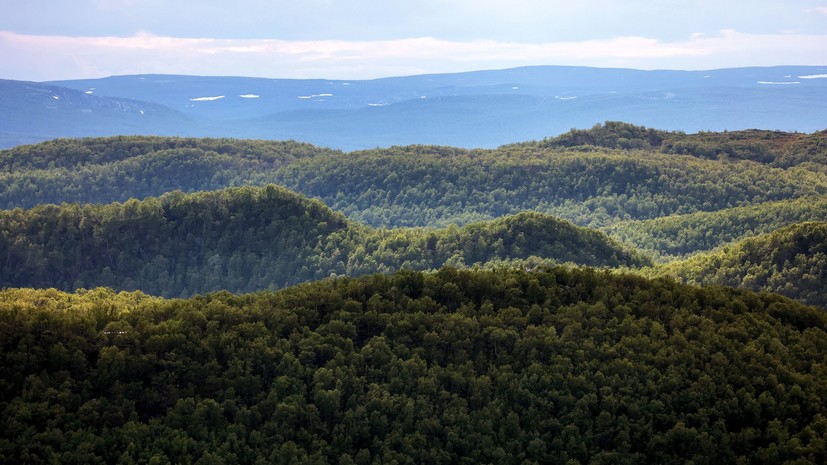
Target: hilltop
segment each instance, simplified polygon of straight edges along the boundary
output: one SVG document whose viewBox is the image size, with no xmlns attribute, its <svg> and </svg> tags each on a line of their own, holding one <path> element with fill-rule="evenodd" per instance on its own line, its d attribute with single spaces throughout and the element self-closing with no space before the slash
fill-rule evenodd
<svg viewBox="0 0 827 465">
<path fill-rule="evenodd" d="M 43 203 L 78 202 L 106 203 L 160 195 L 175 188 L 185 191 L 212 190 L 230 186 L 275 183 L 322 201 L 355 221 L 378 227 L 417 226 L 443 226 L 453 223 L 462 224 L 533 210 L 561 217 L 581 225 L 604 226 L 623 220 L 638 220 L 751 205 L 827 193 L 827 181 L 815 161 L 786 169 L 747 160 L 722 160 L 644 150 L 608 149 L 596 146 L 538 148 L 530 146 L 508 146 L 491 150 L 419 145 L 351 152 L 324 149 L 301 143 L 210 139 L 118 137 L 102 139 L 64 140 L 0 151 L 0 208 L 31 207 Z M 818 160 L 826 150 L 819 149 L 806 160 Z"/>
<path fill-rule="evenodd" d="M 645 149 L 671 154 L 686 154 L 709 159 L 722 159 L 749 160 L 781 167 L 787 167 L 809 162 L 827 166 L 827 129 L 812 134 L 792 133 L 774 130 L 750 130 L 715 132 L 701 132 L 694 134 L 687 134 L 683 132 L 658 130 L 621 122 L 607 122 L 603 124 L 598 124 L 587 130 L 574 129 L 561 135 L 536 142 L 529 142 L 524 145 L 535 147 L 565 147 L 588 146 L 619 149 Z"/>
</svg>

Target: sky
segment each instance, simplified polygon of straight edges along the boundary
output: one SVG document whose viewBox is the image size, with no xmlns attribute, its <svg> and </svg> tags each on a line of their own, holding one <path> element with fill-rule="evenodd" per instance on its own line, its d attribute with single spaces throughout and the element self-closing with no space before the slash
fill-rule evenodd
<svg viewBox="0 0 827 465">
<path fill-rule="evenodd" d="M 505 68 L 536 65 L 568 65 L 649 69 L 709 69 L 749 66 L 800 65 L 827 65 L 827 0 L 675 0 L 507 0 L 0 0 L 0 79 L 42 81 L 133 74 L 174 74 L 287 78 L 366 79 L 393 76 Z"/>
</svg>

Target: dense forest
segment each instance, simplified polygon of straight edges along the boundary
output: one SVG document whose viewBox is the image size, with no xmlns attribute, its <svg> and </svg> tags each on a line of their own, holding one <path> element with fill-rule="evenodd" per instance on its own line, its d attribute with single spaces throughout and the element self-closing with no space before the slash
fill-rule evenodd
<svg viewBox="0 0 827 465">
<path fill-rule="evenodd" d="M 119 289 L 137 289 L 163 296 L 185 296 L 221 289 L 242 292 L 275 288 L 334 275 L 359 275 L 405 268 L 423 270 L 443 266 L 532 265 L 565 262 L 598 266 L 639 266 L 651 258 L 661 263 L 682 259 L 797 223 L 827 220 L 827 174 L 823 161 L 827 152 L 824 133 L 800 134 L 764 131 L 682 134 L 609 121 L 587 130 L 574 130 L 554 138 L 482 151 L 432 146 L 406 146 L 347 153 L 294 142 L 146 137 L 136 136 L 52 141 L 0 152 L 0 206 L 29 208 L 4 212 L 1 256 L 5 258 L 3 285 L 53 287 L 65 290 L 103 285 Z M 259 194 L 185 194 L 243 185 L 263 186 L 273 182 L 321 201 L 348 219 L 316 203 L 305 218 L 303 198 L 293 212 L 271 210 Z M 625 247 L 583 230 L 561 233 L 570 238 L 591 234 L 588 247 L 537 237 L 538 225 L 547 225 L 552 232 L 562 223 L 549 216 L 533 216 L 529 210 L 600 229 Z M 86 202 L 46 207 L 43 203 Z"/>
<path fill-rule="evenodd" d="M 631 244 L 650 255 L 665 261 L 686 257 L 699 252 L 712 250 L 726 244 L 739 241 L 757 235 L 769 233 L 788 225 L 810 221 L 827 221 L 827 196 L 816 196 L 727 209 L 711 212 L 699 212 L 683 215 L 675 215 L 646 220 L 620 222 L 600 228 L 613 238 Z"/>
<path fill-rule="evenodd" d="M 703 158 L 716 159 L 722 158 L 729 159 L 749 160 L 781 167 L 789 167 L 805 163 L 827 165 L 827 130 L 811 134 L 789 133 L 780 131 L 754 130 L 715 132 L 702 132 L 694 134 L 686 134 L 682 132 L 668 132 L 621 122 L 606 122 L 585 130 L 574 129 L 564 134 L 539 141 L 517 144 L 522 146 L 553 147 L 597 146 L 607 148 L 656 150 L 664 153 L 685 154 Z"/>
<path fill-rule="evenodd" d="M 62 139 L 0 151 L 0 209 L 30 208 L 40 204 L 69 202 L 106 203 L 157 196 L 173 190 L 191 191 L 214 190 L 232 186 L 265 184 L 279 167 L 299 158 L 314 155 L 326 156 L 338 152 L 295 142 L 259 141 L 132 136 L 106 138 Z"/>
<path fill-rule="evenodd" d="M 768 234 L 746 239 L 731 246 L 726 246 L 719 250 L 698 255 L 686 260 L 673 262 L 659 269 L 661 274 L 677 277 L 688 282 L 700 284 L 718 284 L 779 293 L 827 309 L 827 222 L 811 222 L 791 225 Z"/>
<path fill-rule="evenodd" d="M 55 141 L 0 151 L 0 411 L 0 463 L 167 464 L 577 464 L 825 464 L 827 455 L 827 132 L 804 134 L 761 131 L 685 134 L 611 122 L 549 138 L 482 151 L 436 146 L 405 146 L 346 153 L 294 142 L 146 137 L 139 136 Z"/>
<path fill-rule="evenodd" d="M 469 152 L 437 147 L 418 147 L 414 146 L 352 153 L 338 157 L 311 157 L 298 160 L 281 168 L 278 181 L 289 188 L 320 199 L 355 220 L 369 225 L 406 226 L 467 222 L 529 210 L 543 211 L 587 226 L 603 226 L 620 220 L 657 218 L 663 216 L 721 209 L 827 193 L 827 179 L 821 174 L 805 169 L 784 170 L 746 161 L 728 162 L 654 153 L 613 151 L 505 150 L 482 152 Z"/>
<path fill-rule="evenodd" d="M 560 268 L 533 270 L 463 271 L 445 267 L 436 273 L 401 272 L 391 275 L 326 280 L 277 292 L 235 296 L 224 292 L 186 300 L 164 300 L 139 293 L 116 293 L 103 289 L 67 294 L 53 290 L 10 289 L 0 292 L 0 461 L 6 463 L 231 464 L 262 463 L 365 464 L 468 463 L 536 464 L 637 463 L 668 464 L 824 464 L 827 460 L 827 314 L 778 296 L 720 287 L 697 288 L 662 279 L 649 280 L 633 275 Z"/>
<path fill-rule="evenodd" d="M 591 266 L 642 266 L 650 261 L 599 232 L 542 214 L 528 212 L 462 227 L 405 229 L 375 229 L 354 224 L 324 205 L 273 185 L 259 188 L 248 187 L 187 194 L 177 191 L 162 196 L 105 205 L 77 204 L 45 205 L 26 210 L 0 211 L 0 286 L 23 287 L 54 287 L 65 290 L 105 286 L 121 290 L 140 290 L 157 295 L 177 297 L 220 290 L 239 292 L 278 288 L 335 275 L 357 276 L 377 272 L 388 272 L 402 268 L 420 270 L 435 269 L 447 264 L 458 266 L 532 257 Z"/>
<path fill-rule="evenodd" d="M 827 178 L 814 162 L 786 169 L 746 160 L 719 160 L 641 150 L 608 149 L 597 146 L 555 147 L 509 146 L 494 150 L 474 150 L 429 146 L 412 146 L 344 153 L 291 142 L 275 142 L 124 137 L 120 138 L 57 141 L 0 152 L 0 208 L 31 207 L 44 203 L 79 202 L 106 203 L 158 195 L 177 189 L 187 192 L 242 185 L 279 184 L 308 196 L 318 198 L 355 221 L 376 227 L 460 225 L 530 210 L 546 213 L 587 226 L 606 226 L 621 220 L 650 219 L 670 215 L 708 211 L 827 194 Z"/>
</svg>

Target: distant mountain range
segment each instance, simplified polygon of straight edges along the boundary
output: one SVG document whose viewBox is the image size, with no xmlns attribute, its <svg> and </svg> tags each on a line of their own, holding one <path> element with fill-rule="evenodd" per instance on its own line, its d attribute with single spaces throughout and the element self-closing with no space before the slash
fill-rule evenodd
<svg viewBox="0 0 827 465">
<path fill-rule="evenodd" d="M 158 75 L 123 76 L 42 83 L 0 80 L 0 148 L 55 138 L 139 134 L 275 139 L 291 139 L 347 150 L 416 143 L 474 147 L 490 147 L 559 134 L 573 127 L 587 127 L 610 119 L 686 132 L 734 130 L 751 128 L 806 132 L 823 129 L 827 120 L 827 67 L 795 66 L 726 69 L 705 71 L 650 71 L 577 67 L 543 66 L 502 70 L 364 80 L 304 80 Z"/>
</svg>

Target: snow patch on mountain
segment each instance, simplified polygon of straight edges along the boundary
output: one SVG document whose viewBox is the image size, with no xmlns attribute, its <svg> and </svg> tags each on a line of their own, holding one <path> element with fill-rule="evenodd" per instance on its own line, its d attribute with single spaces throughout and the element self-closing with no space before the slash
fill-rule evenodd
<svg viewBox="0 0 827 465">
<path fill-rule="evenodd" d="M 223 95 L 219 96 L 201 97 L 195 98 L 191 98 L 188 100 L 193 101 L 213 101 L 221 99 L 225 97 L 226 96 Z"/>
</svg>

